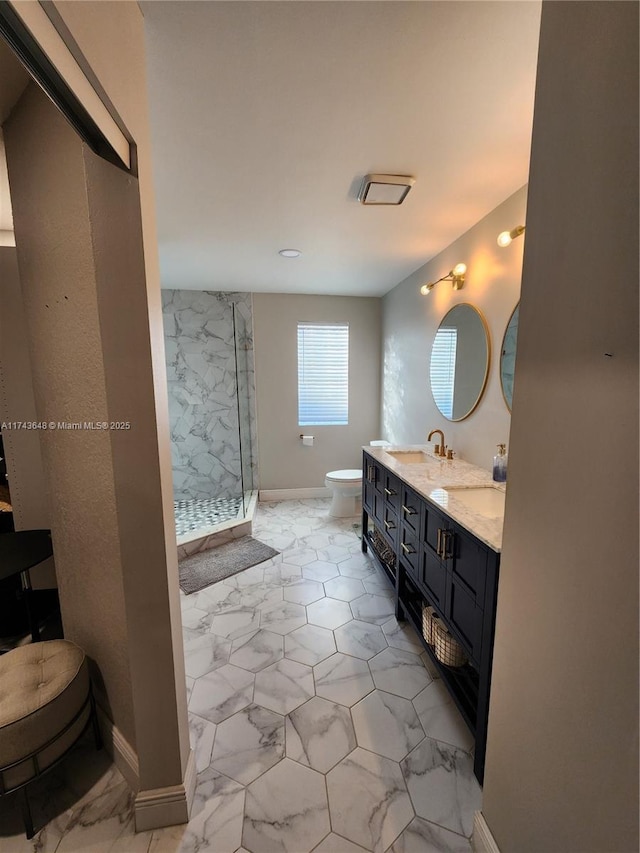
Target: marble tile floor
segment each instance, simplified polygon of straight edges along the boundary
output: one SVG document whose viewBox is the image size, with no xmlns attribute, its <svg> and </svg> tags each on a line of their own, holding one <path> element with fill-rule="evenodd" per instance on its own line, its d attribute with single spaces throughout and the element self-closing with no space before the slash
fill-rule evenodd
<svg viewBox="0 0 640 853">
<path fill-rule="evenodd" d="M 473 774 L 473 740 L 412 630 L 394 619 L 391 587 L 369 557 L 362 555 L 353 520 L 328 518 L 328 499 L 259 504 L 253 535 L 281 551 L 275 558 L 190 596 L 181 595 L 192 745 L 196 754 L 198 780 L 191 820 L 187 825 L 134 834 L 132 816 L 132 796 L 119 772 L 87 740 L 33 792 L 34 816 L 45 828 L 29 843 L 21 832 L 19 812 L 8 798 L 0 799 L 0 853 L 204 853 L 469 853 L 474 810 L 481 808 L 481 790 Z"/>
</svg>

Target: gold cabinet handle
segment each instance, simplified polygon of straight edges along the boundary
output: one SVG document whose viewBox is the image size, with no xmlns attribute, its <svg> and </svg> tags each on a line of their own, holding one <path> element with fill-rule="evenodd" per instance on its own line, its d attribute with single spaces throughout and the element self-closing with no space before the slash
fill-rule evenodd
<svg viewBox="0 0 640 853">
<path fill-rule="evenodd" d="M 443 532 L 441 528 L 438 528 L 437 533 L 437 543 L 436 552 L 438 557 L 442 557 L 441 549 L 442 535 Z"/>
<path fill-rule="evenodd" d="M 415 549 L 408 545 L 403 542 L 402 544 L 401 542 L 401 547 L 405 554 L 409 554 L 408 555 L 416 553 Z"/>
<path fill-rule="evenodd" d="M 384 524 L 387 529 L 395 529 L 396 526 L 395 523 L 384 520 Z"/>
<path fill-rule="evenodd" d="M 450 559 L 453 555 L 451 548 L 451 539 L 453 535 L 451 531 L 444 531 L 443 533 L 442 556 L 443 560 Z"/>
<path fill-rule="evenodd" d="M 417 514 L 417 511 L 413 508 L 402 505 L 402 509 L 405 515 L 413 515 Z"/>
<path fill-rule="evenodd" d="M 394 496 L 398 493 L 396 491 L 391 489 L 385 488 L 384 491 L 387 496 Z"/>
</svg>

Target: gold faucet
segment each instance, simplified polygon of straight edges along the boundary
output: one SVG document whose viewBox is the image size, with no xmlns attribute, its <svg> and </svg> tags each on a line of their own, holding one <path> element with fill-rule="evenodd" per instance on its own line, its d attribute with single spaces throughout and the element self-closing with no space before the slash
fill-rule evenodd
<svg viewBox="0 0 640 853">
<path fill-rule="evenodd" d="M 436 445 L 434 451 L 435 455 L 445 459 L 446 453 L 445 439 L 443 431 L 439 429 L 434 429 L 429 432 L 427 439 L 429 443 L 435 434 L 439 434 L 441 438 L 441 443 Z"/>
</svg>

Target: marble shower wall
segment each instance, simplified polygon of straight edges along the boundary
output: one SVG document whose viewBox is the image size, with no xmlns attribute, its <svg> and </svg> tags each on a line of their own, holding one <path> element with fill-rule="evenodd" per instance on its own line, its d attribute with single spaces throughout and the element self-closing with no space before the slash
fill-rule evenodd
<svg viewBox="0 0 640 853">
<path fill-rule="evenodd" d="M 242 472 L 245 477 L 245 489 L 251 489 L 256 472 L 256 463 L 252 450 L 255 446 L 255 385 L 251 294 L 180 290 L 162 290 L 162 298 L 166 353 L 174 492 L 175 500 L 234 497 L 242 495 Z M 233 304 L 238 314 L 238 354 L 234 345 Z M 238 388 L 242 397 L 238 406 Z"/>
</svg>

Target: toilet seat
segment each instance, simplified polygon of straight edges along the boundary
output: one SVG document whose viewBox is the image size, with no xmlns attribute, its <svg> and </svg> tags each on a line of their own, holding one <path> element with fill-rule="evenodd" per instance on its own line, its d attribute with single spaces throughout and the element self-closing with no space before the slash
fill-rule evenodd
<svg viewBox="0 0 640 853">
<path fill-rule="evenodd" d="M 326 479 L 332 482 L 345 484 L 359 482 L 362 478 L 362 471 L 359 469 L 346 469 L 333 471 L 326 474 Z"/>
</svg>

